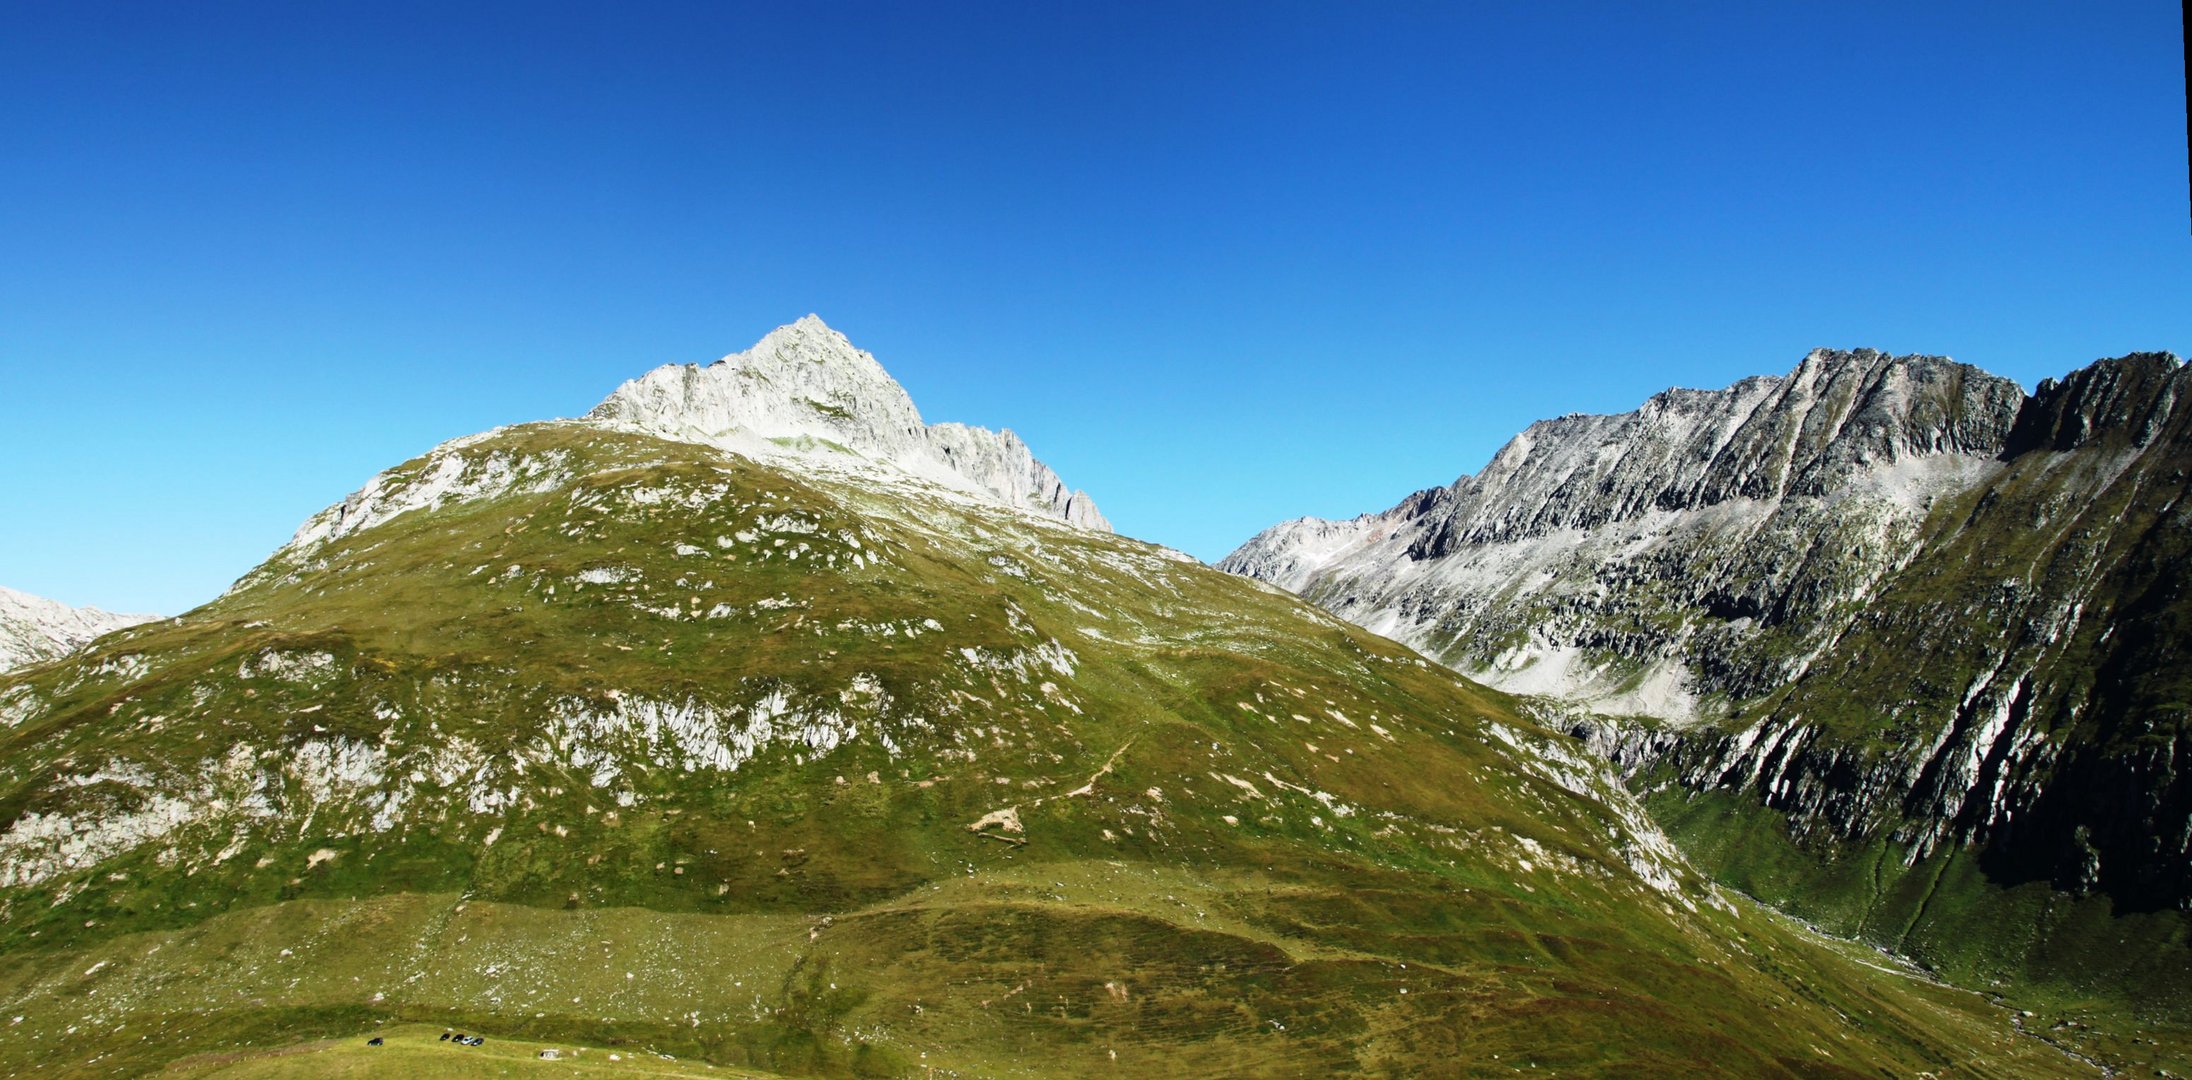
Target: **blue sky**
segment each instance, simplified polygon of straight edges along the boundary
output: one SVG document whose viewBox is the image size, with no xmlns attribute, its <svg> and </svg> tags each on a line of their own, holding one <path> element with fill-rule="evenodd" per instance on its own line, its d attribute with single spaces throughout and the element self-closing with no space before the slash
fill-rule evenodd
<svg viewBox="0 0 2192 1080">
<path fill-rule="evenodd" d="M 209 599 L 317 509 L 440 440 L 503 423 L 583 412 L 621 381 L 659 363 L 710 360 L 812 310 L 878 356 L 931 418 L 1013 427 L 1128 533 L 1214 558 L 1275 519 L 1369 511 L 1473 469 L 1529 420 L 1570 411 L 1622 411 L 1666 385 L 1715 386 L 1788 367 L 1819 344 L 1947 354 L 2027 382 L 2133 349 L 2192 350 L 2180 13 L 2177 4 L 1299 4 L 614 5 L 284 4 L 12 4 L 0 36 L 0 584 L 105 608 L 174 612 Z"/>
</svg>

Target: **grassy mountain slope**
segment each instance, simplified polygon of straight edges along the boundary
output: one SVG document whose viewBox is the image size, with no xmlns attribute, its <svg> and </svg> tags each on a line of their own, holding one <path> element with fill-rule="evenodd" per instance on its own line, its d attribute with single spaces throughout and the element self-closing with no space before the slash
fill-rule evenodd
<svg viewBox="0 0 2192 1080">
<path fill-rule="evenodd" d="M 1720 897 L 1662 842 L 1627 795 L 1569 740 L 1522 720 L 1510 701 L 1284 595 L 1148 547 L 882 478 L 820 467 L 795 476 L 706 448 L 572 422 L 508 428 L 438 448 L 325 514 L 218 602 L 0 681 L 0 1071 L 120 1075 L 323 1037 L 409 1020 L 794 1073 L 998 1075 L 2052 1075 L 2079 1067 L 1992 1007 Z"/>
</svg>

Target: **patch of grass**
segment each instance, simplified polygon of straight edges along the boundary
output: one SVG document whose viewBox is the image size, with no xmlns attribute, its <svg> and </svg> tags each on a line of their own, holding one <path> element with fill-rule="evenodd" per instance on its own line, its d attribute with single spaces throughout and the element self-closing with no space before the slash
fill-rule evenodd
<svg viewBox="0 0 2192 1080">
<path fill-rule="evenodd" d="M 257 1050 L 199 1055 L 173 1063 L 158 1074 L 169 1080 L 251 1080 L 307 1074 L 318 1077 L 415 1077 L 424 1080 L 465 1080 L 472 1077 L 529 1075 L 590 1078 L 639 1077 L 710 1078 L 721 1080 L 759 1080 L 776 1074 L 690 1062 L 643 1050 L 590 1047 L 569 1043 L 490 1037 L 479 1047 L 459 1045 L 446 1038 L 452 1029 L 431 1025 L 395 1024 L 341 1037 Z M 540 1057 L 549 1050 L 557 1055 L 553 1060 Z M 383 1040 L 380 1046 L 368 1045 L 373 1037 Z"/>
</svg>

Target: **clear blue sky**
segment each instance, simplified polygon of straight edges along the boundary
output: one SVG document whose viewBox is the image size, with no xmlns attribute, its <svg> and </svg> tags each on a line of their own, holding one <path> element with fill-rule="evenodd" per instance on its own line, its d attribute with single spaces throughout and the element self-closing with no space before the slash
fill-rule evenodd
<svg viewBox="0 0 2192 1080">
<path fill-rule="evenodd" d="M 1949 354 L 2027 382 L 2136 348 L 2192 352 L 2192 241 L 2188 236 L 2179 5 L 2171 3 L 1302 4 L 1232 4 L 189 4 L 15 3 L 0 21 L 0 584 L 107 608 L 174 612 L 210 598 L 320 507 L 440 440 L 502 423 L 581 413 L 621 381 L 659 363 L 713 359 L 813 310 L 882 359 L 931 418 L 1013 427 L 1128 533 L 1215 558 L 1272 520 L 1369 511 L 1473 469 L 1532 418 L 1627 409 L 1664 385 L 1712 386 L 1789 367 L 1818 344 Z"/>
</svg>

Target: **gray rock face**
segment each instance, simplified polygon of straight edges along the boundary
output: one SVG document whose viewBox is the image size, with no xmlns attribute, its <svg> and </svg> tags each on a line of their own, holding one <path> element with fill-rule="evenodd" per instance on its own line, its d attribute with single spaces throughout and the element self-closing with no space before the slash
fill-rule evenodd
<svg viewBox="0 0 2192 1080">
<path fill-rule="evenodd" d="M 754 456 L 830 455 L 876 463 L 931 481 L 1092 529 L 1110 532 L 1110 526 L 1086 494 L 1071 489 L 1014 434 L 953 423 L 925 424 L 910 398 L 874 358 L 812 315 L 771 332 L 750 349 L 707 365 L 664 365 L 622 385 L 587 417 L 674 439 L 717 445 Z"/>
<path fill-rule="evenodd" d="M 953 422 L 942 422 L 927 427 L 928 446 L 953 472 L 1012 505 L 1034 509 L 1076 525 L 1101 531 L 1111 531 L 1111 526 L 1085 492 L 1069 488 L 1055 472 L 1032 456 L 1032 452 L 1017 434 L 1008 429 L 997 432 Z"/>
<path fill-rule="evenodd" d="M 1298 520 L 1268 529 L 1219 564 L 1294 590 L 1340 615 L 1428 651 L 1477 679 L 1599 715 L 1575 727 L 1636 777 L 1737 791 L 1781 816 L 1792 836 L 1831 860 L 1840 845 L 1886 837 L 1911 862 L 1959 845 L 1976 853 L 1994 880 L 2108 894 L 2121 911 L 2192 904 L 2192 589 L 2192 370 L 2163 353 L 2103 360 L 2025 395 L 2013 383 L 1940 358 L 1815 352 L 1786 377 L 1748 379 L 1722 391 L 1671 391 L 1622 416 L 1574 416 L 1532 425 L 1477 474 L 1349 522 Z"/>
<path fill-rule="evenodd" d="M 1826 626 L 1907 559 L 1909 542 L 1934 500 L 1990 472 L 2024 401 L 2017 384 L 1943 358 L 1820 350 L 1786 376 L 1750 378 L 1721 391 L 1670 390 L 1627 415 L 1564 417 L 1531 425 L 1477 474 L 1415 495 L 1389 511 L 1344 522 L 1297 520 L 1267 530 L 1218 564 L 1299 592 L 1334 612 L 1425 650 L 1492 686 L 1584 701 L 1612 711 L 1686 722 L 1790 678 L 1795 661 L 1776 629 L 1808 621 Z"/>
<path fill-rule="evenodd" d="M 0 586 L 0 672 L 64 657 L 106 633 L 152 620 L 159 616 L 110 613 L 94 607 L 74 607 Z"/>
<path fill-rule="evenodd" d="M 1867 349 L 1846 353 L 1821 350 L 1810 354 L 1785 378 L 1750 378 L 1722 391 L 1671 390 L 1655 396 L 1635 412 L 1613 416 L 1571 416 L 1532 425 L 1477 475 L 1457 481 L 1434 506 L 1440 521 L 1410 547 L 1413 558 L 1439 557 L 1463 546 L 1515 540 L 1633 520 L 1658 511 L 1696 510 L 1738 499 L 1771 502 L 1793 496 L 1817 498 L 1842 487 L 1853 474 L 1909 458 L 1997 453 L 2024 397 L 2015 383 L 1939 357 L 1891 357 Z"/>
<path fill-rule="evenodd" d="M 2015 457 L 2034 450 L 2072 451 L 2112 436 L 2126 440 L 2135 447 L 2145 447 L 2160 437 L 2178 407 L 2187 383 L 2181 361 L 2167 353 L 2136 353 L 2117 359 L 2101 360 L 2060 380 L 2045 380 L 2037 388 L 2027 408 L 2022 411 L 2005 447 L 2005 456 Z"/>
</svg>

